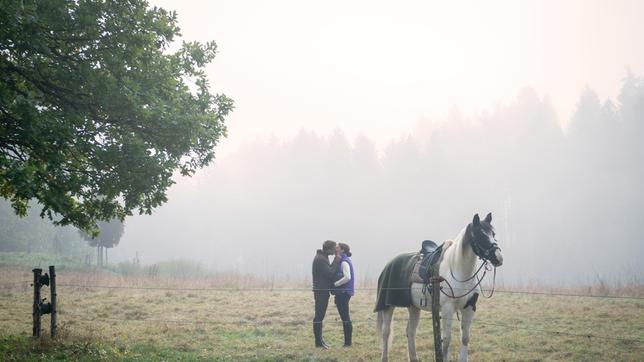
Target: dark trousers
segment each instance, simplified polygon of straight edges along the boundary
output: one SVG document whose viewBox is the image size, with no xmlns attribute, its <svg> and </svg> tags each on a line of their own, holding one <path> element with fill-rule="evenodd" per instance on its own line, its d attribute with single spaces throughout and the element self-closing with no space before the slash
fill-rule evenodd
<svg viewBox="0 0 644 362">
<path fill-rule="evenodd" d="M 349 305 L 349 301 L 351 297 L 349 294 L 344 293 L 340 293 L 335 296 L 335 302 L 337 309 L 342 321 L 346 323 L 347 322 L 351 322 L 350 315 Z"/>
<path fill-rule="evenodd" d="M 324 320 L 328 305 L 328 300 L 329 302 L 330 295 L 328 291 L 314 291 L 315 309 L 315 315 L 313 321 L 320 323 Z"/>
<path fill-rule="evenodd" d="M 322 347 L 326 348 L 325 344 L 322 337 L 322 323 L 325 316 L 328 305 L 329 298 L 330 296 L 329 291 L 314 291 L 315 310 L 315 314 L 313 322 L 313 328 L 315 340 L 315 345 L 318 347 Z"/>
<path fill-rule="evenodd" d="M 343 323 L 344 338 L 344 342 L 345 346 L 350 346 L 352 343 L 352 323 L 350 317 L 349 303 L 351 295 L 344 293 L 340 293 L 335 295 L 335 303 L 339 314 Z"/>
</svg>

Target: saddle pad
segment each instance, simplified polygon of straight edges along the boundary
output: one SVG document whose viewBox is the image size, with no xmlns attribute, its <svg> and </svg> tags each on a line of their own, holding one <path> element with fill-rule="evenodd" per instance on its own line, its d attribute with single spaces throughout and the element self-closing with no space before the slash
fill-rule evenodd
<svg viewBox="0 0 644 362">
<path fill-rule="evenodd" d="M 415 284 L 415 279 L 420 277 L 418 272 L 413 272 L 418 261 L 422 261 L 422 254 L 417 252 L 398 255 L 385 266 L 378 279 L 378 288 L 374 312 L 383 310 L 390 306 L 406 307 L 412 304 L 411 290 L 410 285 Z M 442 246 L 443 254 L 452 245 L 452 241 L 446 241 Z M 422 286 L 422 277 L 420 283 Z M 442 257 L 438 262 L 442 261 Z"/>
<path fill-rule="evenodd" d="M 432 305 L 432 297 L 430 292 L 432 288 L 423 283 L 417 283 L 415 282 L 411 284 L 411 292 L 412 304 L 417 307 L 423 310 L 431 311 Z"/>
<path fill-rule="evenodd" d="M 421 264 L 423 260 L 423 255 L 419 253 L 415 258 L 414 264 L 410 278 L 411 283 L 423 283 L 424 281 L 420 274 L 420 270 Z"/>
<path fill-rule="evenodd" d="M 448 240 L 439 246 L 432 241 L 426 239 L 423 243 L 423 247 L 418 255 L 412 270 L 412 274 L 410 278 L 412 282 L 425 283 L 429 283 L 430 271 L 431 266 L 437 264 L 441 264 L 445 250 L 451 246 L 452 242 Z"/>
<path fill-rule="evenodd" d="M 411 305 L 411 296 L 409 287 L 411 283 L 410 279 L 415 260 L 416 260 L 418 253 L 408 253 L 399 255 L 393 259 L 385 266 L 378 279 L 378 288 L 374 312 L 383 310 L 390 306 L 405 307 Z"/>
</svg>

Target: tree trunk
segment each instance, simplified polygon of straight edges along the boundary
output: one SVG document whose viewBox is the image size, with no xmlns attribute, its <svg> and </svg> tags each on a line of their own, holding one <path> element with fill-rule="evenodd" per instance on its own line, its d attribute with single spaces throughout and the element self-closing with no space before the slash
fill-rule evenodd
<svg viewBox="0 0 644 362">
<path fill-rule="evenodd" d="M 105 266 L 109 265 L 108 264 L 108 248 L 105 248 Z"/>
<path fill-rule="evenodd" d="M 98 248 L 99 252 L 98 254 L 98 258 L 97 265 L 100 267 L 104 266 L 103 265 L 103 247 L 99 245 Z"/>
</svg>

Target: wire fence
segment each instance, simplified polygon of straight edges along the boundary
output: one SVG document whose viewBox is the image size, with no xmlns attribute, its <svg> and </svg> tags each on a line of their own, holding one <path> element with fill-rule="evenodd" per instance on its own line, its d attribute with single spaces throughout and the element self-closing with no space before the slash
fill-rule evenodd
<svg viewBox="0 0 644 362">
<path fill-rule="evenodd" d="M 8 286 L 19 285 L 23 284 L 28 285 L 26 284 L 33 282 L 30 280 L 26 280 L 26 281 L 8 282 L 2 282 L 0 283 L 0 287 L 4 287 Z"/>
<path fill-rule="evenodd" d="M 264 287 L 183 287 L 161 286 L 122 285 L 92 284 L 64 283 L 57 283 L 58 286 L 83 289 L 121 289 L 144 290 L 175 291 L 247 291 L 251 292 L 280 291 L 312 291 L 313 289 L 309 287 L 274 287 L 270 286 Z M 599 294 L 577 293 L 546 291 L 518 290 L 510 289 L 496 289 L 481 288 L 477 290 L 484 292 L 489 292 L 509 294 L 516 294 L 567 297 L 578 297 L 608 299 L 644 300 L 644 296 Z M 10 286 L 32 283 L 33 280 L 12 281 L 0 281 L 0 288 Z M 377 291 L 378 287 L 355 287 L 356 291 Z M 470 290 L 470 288 L 460 288 L 454 285 L 451 289 L 458 291 Z M 409 288 L 379 288 L 383 290 L 401 290 Z M 319 291 L 332 291 L 332 289 L 315 289 Z"/>
<path fill-rule="evenodd" d="M 282 287 L 258 287 L 254 288 L 238 287 L 214 287 L 194 288 L 165 287 L 161 286 L 157 287 L 143 286 L 102 285 L 69 284 L 63 283 L 58 283 L 59 286 L 86 289 L 121 289 L 144 290 L 175 291 L 237 291 L 260 292 L 301 291 L 311 292 L 313 288 L 297 287 L 286 288 Z M 499 293 L 547 296 L 568 297 L 581 297 L 607 299 L 644 300 L 644 297 L 636 296 L 606 295 L 571 293 L 545 292 L 518 290 L 490 289 L 481 288 L 480 291 Z M 377 287 L 366 287 L 364 288 L 356 288 L 356 291 L 378 291 Z M 404 290 L 409 288 L 379 288 L 382 290 Z M 452 287 L 453 290 L 457 291 L 472 290 L 469 288 L 464 288 Z M 332 289 L 316 289 L 316 291 L 332 291 Z"/>
<path fill-rule="evenodd" d="M 113 322 L 196 325 L 247 325 L 251 323 L 258 325 L 276 324 L 282 326 L 308 327 L 312 320 L 277 319 L 272 317 L 265 320 L 225 320 L 203 319 L 196 320 L 182 319 L 148 319 L 104 317 L 98 318 L 86 318 L 79 314 L 72 314 L 66 313 L 64 318 L 83 323 L 106 323 Z M 287 288 L 283 287 L 279 288 L 265 287 L 261 288 L 207 287 L 201 288 L 189 287 L 149 286 L 101 285 L 62 283 L 58 283 L 59 287 L 82 289 L 116 289 L 129 290 L 193 292 L 311 292 L 312 288 L 296 287 Z M 587 333 L 578 333 L 561 330 L 556 330 L 517 325 L 504 324 L 477 320 L 476 324 L 512 330 L 525 331 L 560 336 L 565 336 L 590 340 L 607 340 L 628 343 L 637 348 L 644 348 L 644 338 L 629 338 L 622 336 L 610 336 Z M 557 297 L 571 297 L 631 300 L 635 301 L 644 300 L 644 297 L 633 296 L 584 294 L 578 293 L 567 293 L 496 289 L 494 293 L 502 293 L 532 296 Z M 1 282 L 0 287 L 20 285 L 29 286 L 32 281 L 25 280 L 13 282 Z M 375 326 L 376 318 L 369 318 L 353 319 L 351 323 L 364 324 L 371 324 Z M 355 289 L 358 291 L 375 291 L 379 288 L 371 287 Z M 344 323 L 341 319 L 326 318 L 326 321 Z M 410 318 L 393 318 L 398 321 L 408 321 Z M 409 288 L 385 288 L 392 290 L 400 290 Z M 420 317 L 421 320 L 433 319 L 429 317 Z M 452 288 L 456 290 L 466 290 L 462 288 Z M 456 321 L 460 320 L 450 318 L 449 320 Z"/>
</svg>

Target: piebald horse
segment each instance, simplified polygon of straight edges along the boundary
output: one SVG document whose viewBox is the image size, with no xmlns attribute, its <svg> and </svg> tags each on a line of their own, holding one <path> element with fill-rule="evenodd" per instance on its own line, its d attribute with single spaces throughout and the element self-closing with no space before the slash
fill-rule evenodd
<svg viewBox="0 0 644 362">
<path fill-rule="evenodd" d="M 477 275 L 483 265 L 477 269 L 477 259 L 482 259 L 484 263 L 490 262 L 495 268 L 502 265 L 503 259 L 500 249 L 496 241 L 494 228 L 491 224 L 492 216 L 490 212 L 482 222 L 477 213 L 473 218 L 472 222 L 461 231 L 451 244 L 447 242 L 439 268 L 441 277 L 445 279 L 440 298 L 440 307 L 442 319 L 442 349 L 444 361 L 449 361 L 449 350 L 453 317 L 456 312 L 460 312 L 461 330 L 461 341 L 459 361 L 467 361 L 471 327 L 476 309 L 476 303 L 480 290 L 480 279 Z M 408 352 L 410 361 L 418 361 L 415 344 L 416 330 L 418 326 L 421 310 L 431 311 L 431 298 L 429 294 L 430 288 L 423 288 L 423 284 L 412 283 L 408 292 L 410 304 L 404 306 L 408 308 L 409 316 L 406 332 L 408 341 Z M 386 305 L 377 311 L 377 327 L 382 349 L 381 361 L 388 361 L 388 351 L 391 343 L 393 314 L 395 307 L 400 305 Z M 381 285 L 377 293 L 381 293 Z"/>
</svg>

